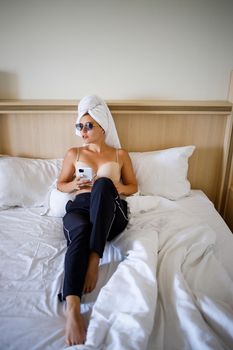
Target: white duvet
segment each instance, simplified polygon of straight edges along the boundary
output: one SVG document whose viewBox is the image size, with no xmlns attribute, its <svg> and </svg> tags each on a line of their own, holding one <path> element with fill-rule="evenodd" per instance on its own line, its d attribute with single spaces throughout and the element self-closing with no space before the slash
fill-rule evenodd
<svg viewBox="0 0 233 350">
<path fill-rule="evenodd" d="M 229 230 L 206 198 L 202 196 L 194 196 L 177 202 L 173 202 L 157 197 L 129 198 L 131 213 L 130 223 L 124 233 L 107 245 L 100 269 L 100 277 L 95 291 L 83 298 L 82 312 L 89 324 L 86 345 L 73 346 L 68 349 L 124 350 L 225 349 L 233 349 L 233 284 L 232 259 L 233 239 Z M 58 304 L 56 296 L 62 283 L 63 262 L 65 250 L 65 244 L 59 219 L 40 217 L 31 210 L 28 221 L 23 218 L 14 220 L 15 213 L 11 209 L 7 215 L 0 211 L 1 227 L 0 263 L 1 279 L 0 317 L 1 349 L 59 350 L 64 348 L 64 337 L 65 311 L 64 304 Z M 34 227 L 31 220 L 33 215 Z"/>
<path fill-rule="evenodd" d="M 170 213 L 169 222 L 165 224 L 160 233 L 159 255 L 157 269 L 157 279 L 159 287 L 159 295 L 157 303 L 154 333 L 151 342 L 150 349 L 232 349 L 233 343 L 233 280 L 219 261 L 215 252 L 216 234 L 209 226 L 202 222 L 196 223 L 192 216 L 188 216 L 182 212 Z"/>
<path fill-rule="evenodd" d="M 90 322 L 85 346 L 70 347 L 78 349 L 130 349 L 134 350 L 153 349 L 217 349 L 233 349 L 233 281 L 218 259 L 215 252 L 216 234 L 210 226 L 186 210 L 178 209 L 171 204 L 169 209 L 159 197 L 143 197 L 140 203 L 138 198 L 131 198 L 129 202 L 133 215 L 128 229 L 112 244 L 121 251 L 125 257 L 108 283 L 103 287 L 95 304 Z"/>
</svg>

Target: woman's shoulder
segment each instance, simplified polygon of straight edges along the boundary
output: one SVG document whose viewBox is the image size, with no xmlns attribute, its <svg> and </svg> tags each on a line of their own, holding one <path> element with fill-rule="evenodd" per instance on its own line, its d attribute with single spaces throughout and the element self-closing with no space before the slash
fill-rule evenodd
<svg viewBox="0 0 233 350">
<path fill-rule="evenodd" d="M 83 147 L 71 147 L 73 148 L 68 149 L 66 154 L 66 158 L 73 162 L 78 158 L 80 151 L 80 149 Z"/>
<path fill-rule="evenodd" d="M 128 162 L 130 158 L 129 155 L 128 151 L 122 148 L 118 148 L 120 149 L 116 149 L 117 154 L 117 158 L 121 164 L 124 164 Z"/>
<path fill-rule="evenodd" d="M 77 147 L 73 147 L 69 149 L 68 148 L 66 155 L 70 157 L 76 156 L 79 150 L 79 148 Z"/>
<path fill-rule="evenodd" d="M 116 150 L 121 153 L 123 154 L 128 153 L 125 149 L 121 148 L 117 148 Z"/>
<path fill-rule="evenodd" d="M 127 150 L 126 152 L 126 150 L 122 148 L 119 148 L 115 150 L 117 151 L 119 156 L 122 157 L 127 157 L 129 154 Z"/>
<path fill-rule="evenodd" d="M 68 158 L 72 161 L 74 161 L 78 160 L 80 155 L 83 150 L 86 150 L 86 147 L 84 146 L 80 146 L 82 147 L 73 147 L 69 149 L 68 150 L 66 156 Z"/>
</svg>

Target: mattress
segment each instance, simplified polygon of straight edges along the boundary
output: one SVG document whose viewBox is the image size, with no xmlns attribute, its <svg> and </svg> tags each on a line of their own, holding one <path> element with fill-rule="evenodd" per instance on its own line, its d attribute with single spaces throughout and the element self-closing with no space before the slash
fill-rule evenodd
<svg viewBox="0 0 233 350">
<path fill-rule="evenodd" d="M 156 349 L 230 349 L 233 342 L 233 275 L 232 264 L 233 238 L 231 232 L 212 204 L 202 191 L 192 190 L 190 196 L 174 201 L 157 196 L 134 196 L 129 198 L 130 220 L 128 227 L 119 237 L 107 244 L 100 265 L 99 279 L 95 289 L 92 293 L 84 295 L 82 301 L 82 313 L 88 326 L 87 344 L 69 347 L 75 349 L 141 349 L 151 350 Z M 62 219 L 41 215 L 41 208 L 12 208 L 0 211 L 0 288 L 1 292 L 0 305 L 0 332 L 1 336 L 0 349 L 15 350 L 21 349 L 42 350 L 64 349 L 65 303 L 60 303 L 57 296 L 61 290 L 63 282 L 63 268 L 66 245 L 62 228 Z"/>
</svg>

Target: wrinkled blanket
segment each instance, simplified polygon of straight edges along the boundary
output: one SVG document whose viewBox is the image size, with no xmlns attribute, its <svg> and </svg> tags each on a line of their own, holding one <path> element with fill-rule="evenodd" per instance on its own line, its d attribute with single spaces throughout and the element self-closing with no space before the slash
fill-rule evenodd
<svg viewBox="0 0 233 350">
<path fill-rule="evenodd" d="M 126 230 L 114 240 L 107 244 L 100 267 L 99 277 L 95 291 L 82 297 L 82 313 L 88 325 L 87 344 L 70 347 L 70 349 L 121 350 L 220 350 L 233 349 L 233 276 L 232 265 L 233 237 L 220 217 L 205 197 L 194 195 L 179 201 L 170 201 L 157 197 L 149 196 L 128 198 L 130 210 L 130 221 Z M 65 303 L 58 303 L 57 295 L 62 285 L 66 244 L 63 233 L 61 220 L 45 216 L 41 217 L 40 211 L 33 209 L 14 208 L 0 212 L 0 293 L 0 324 L 1 342 L 0 349 L 15 350 L 21 349 L 40 350 L 61 350 L 65 348 Z"/>
<path fill-rule="evenodd" d="M 131 203 L 132 214 L 129 228 L 118 239 L 113 242 L 114 247 L 120 250 L 124 258 L 110 279 L 102 289 L 94 306 L 88 329 L 86 344 L 69 348 L 81 349 L 116 350 L 122 349 L 135 350 L 172 350 L 191 349 L 195 350 L 204 349 L 233 349 L 233 282 L 227 272 L 219 261 L 215 250 L 216 234 L 210 226 L 183 210 L 175 208 L 163 208 L 159 202 L 150 198 L 141 208 L 137 200 Z"/>
</svg>

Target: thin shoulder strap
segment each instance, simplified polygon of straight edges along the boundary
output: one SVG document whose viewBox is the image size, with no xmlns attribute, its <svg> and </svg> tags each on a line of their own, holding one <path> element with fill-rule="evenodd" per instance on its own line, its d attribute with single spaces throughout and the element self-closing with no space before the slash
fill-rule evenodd
<svg viewBox="0 0 233 350">
<path fill-rule="evenodd" d="M 119 149 L 116 149 L 116 160 L 118 164 L 119 162 Z"/>
<path fill-rule="evenodd" d="M 80 147 L 78 147 L 77 150 L 77 154 L 76 161 L 79 161 L 80 153 Z"/>
</svg>

